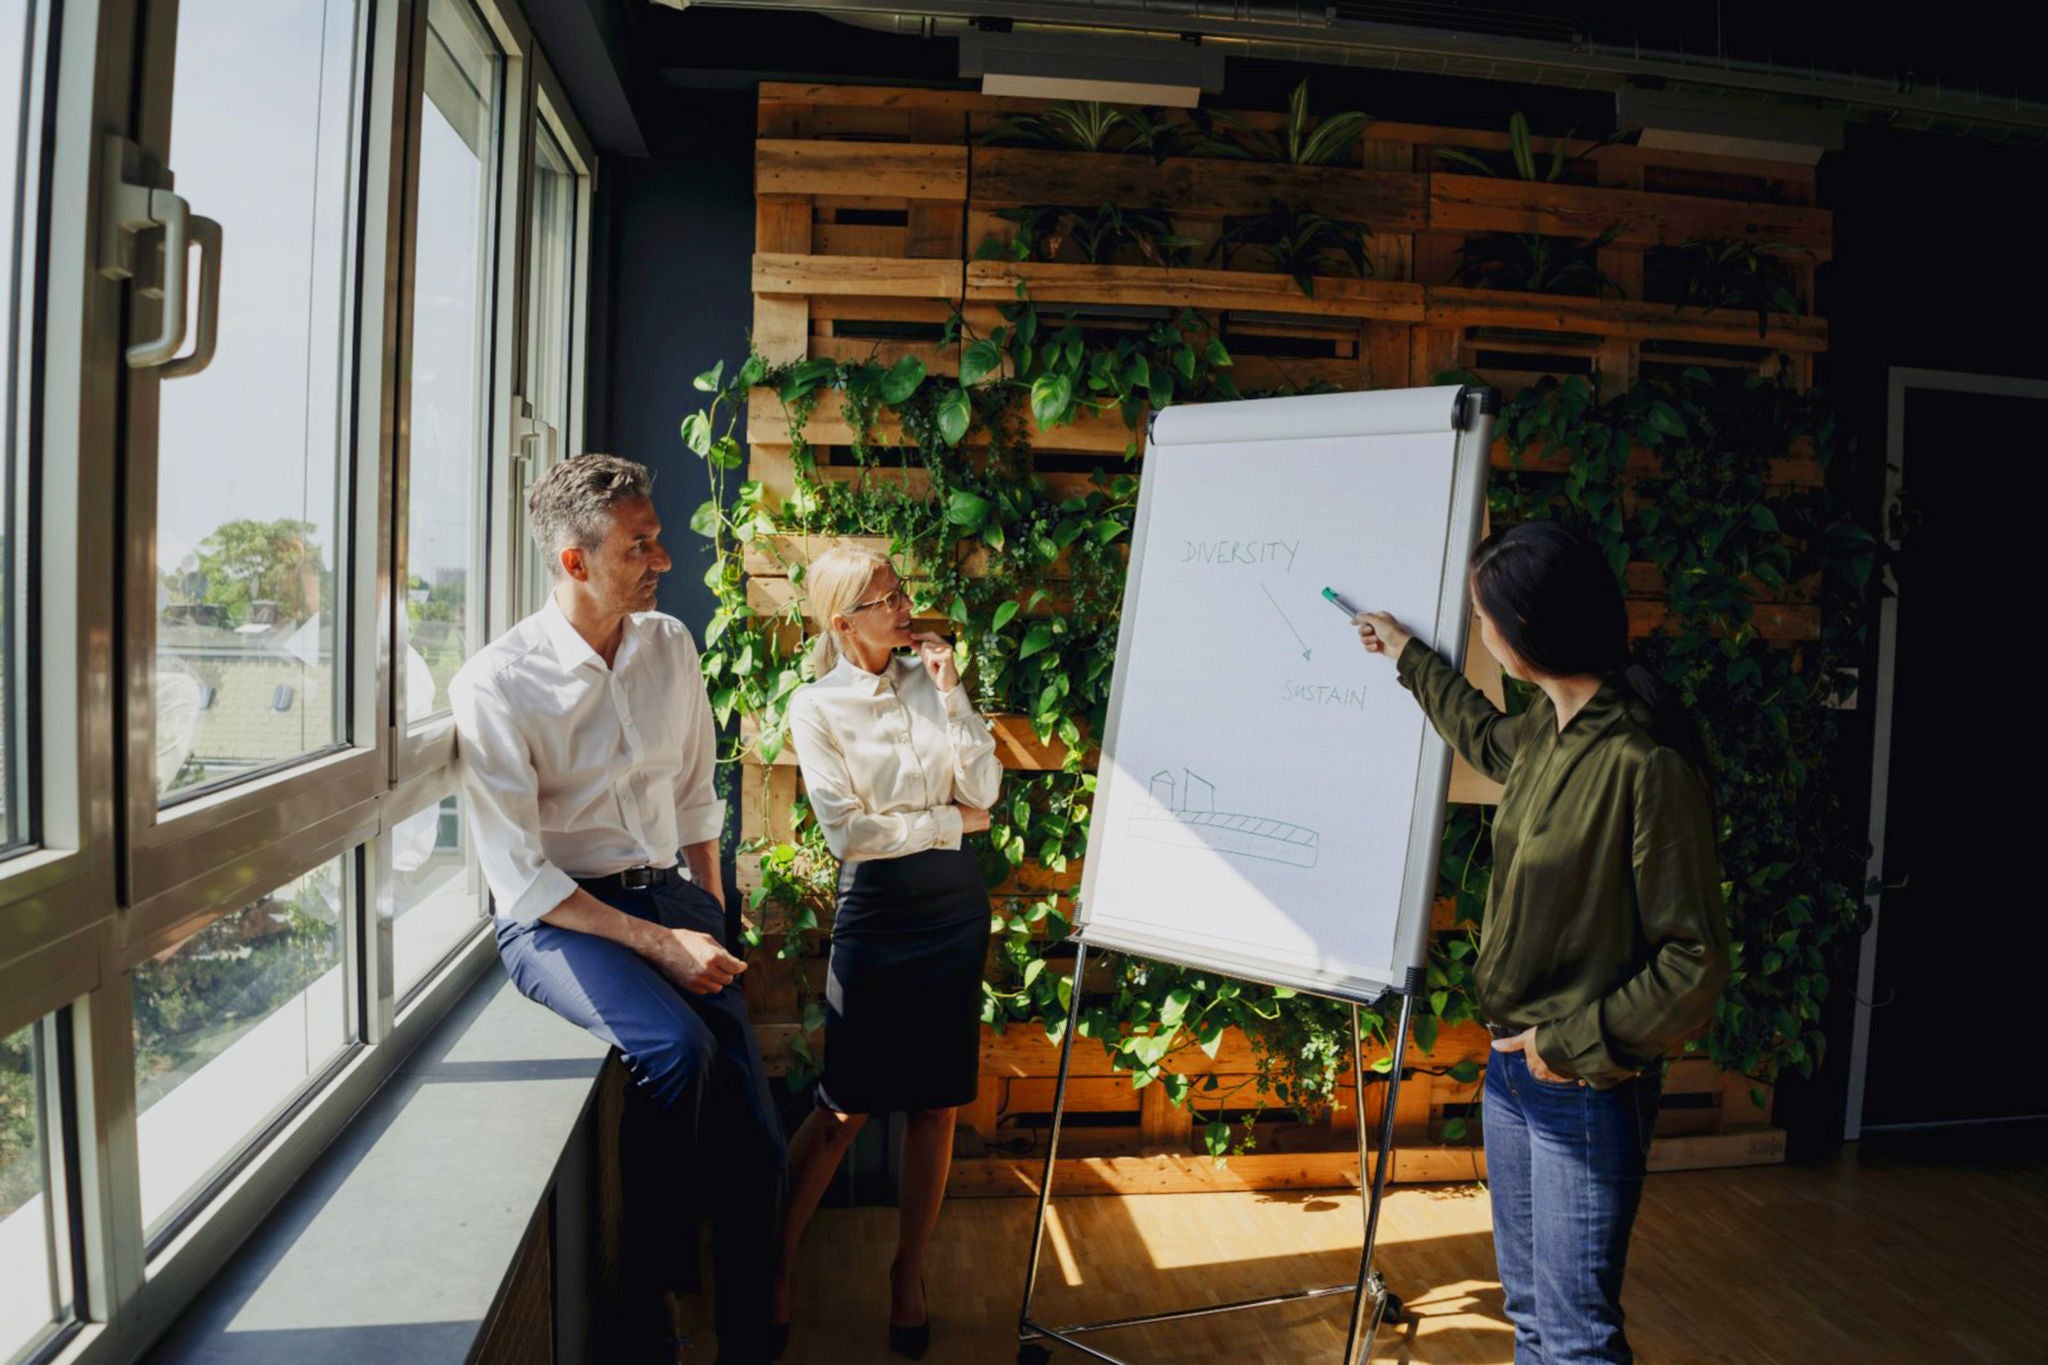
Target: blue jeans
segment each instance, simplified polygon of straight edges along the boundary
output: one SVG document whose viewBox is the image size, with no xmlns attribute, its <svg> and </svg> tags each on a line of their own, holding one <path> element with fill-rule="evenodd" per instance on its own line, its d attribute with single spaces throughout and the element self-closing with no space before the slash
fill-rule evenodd
<svg viewBox="0 0 2048 1365">
<path fill-rule="evenodd" d="M 496 922 L 498 949 L 512 982 L 523 994 L 616 1047 L 635 1082 L 621 1136 L 625 1215 L 622 1279 L 631 1302 L 627 1319 L 607 1325 L 624 1343 L 604 1346 L 599 1358 L 672 1360 L 659 1291 L 679 1286 L 679 1265 L 694 1263 L 695 1238 L 685 1194 L 694 1194 L 711 1216 L 717 1324 L 722 1365 L 764 1358 L 772 1281 L 777 1269 L 788 1152 L 739 983 L 707 996 L 685 993 L 630 949 L 609 940 L 549 925 Z M 586 888 L 617 910 L 673 928 L 689 928 L 724 941 L 725 917 L 713 896 L 680 879 L 649 891 Z"/>
<path fill-rule="evenodd" d="M 1628 1364 L 1635 1359 L 1625 1337 L 1620 1299 L 1631 1229 L 1640 1204 L 1647 1152 L 1662 1090 L 1661 1071 L 1606 1090 L 1536 1080 L 1520 1051 L 1491 1054 L 1485 1080 L 1482 1119 L 1498 1271 L 1515 1337 L 1515 1365 L 1580 1365 L 1592 1362 Z"/>
</svg>

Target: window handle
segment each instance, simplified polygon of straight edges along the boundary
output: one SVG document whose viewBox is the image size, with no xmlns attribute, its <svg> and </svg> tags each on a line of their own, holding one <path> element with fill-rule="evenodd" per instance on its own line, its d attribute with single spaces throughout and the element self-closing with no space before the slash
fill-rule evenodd
<svg viewBox="0 0 2048 1365">
<path fill-rule="evenodd" d="M 152 368 L 170 360 L 184 344 L 186 324 L 185 292 L 190 214 L 187 202 L 168 188 L 145 184 L 141 153 L 135 144 L 117 135 L 108 135 L 103 152 L 107 214 L 101 240 L 100 271 L 109 278 L 136 280 L 138 294 L 162 300 L 160 330 L 155 339 L 133 343 L 126 348 L 126 362 L 133 368 Z M 143 283 L 136 256 L 137 240 L 158 227 L 162 229 L 162 285 L 156 288 Z M 148 177 L 168 179 L 168 174 Z"/>
<path fill-rule="evenodd" d="M 201 252 L 197 337 L 191 354 L 167 361 L 160 366 L 161 378 L 169 379 L 200 374 L 211 364 L 216 348 L 220 299 L 222 228 L 216 220 L 198 215 L 190 215 L 189 235 Z"/>
</svg>

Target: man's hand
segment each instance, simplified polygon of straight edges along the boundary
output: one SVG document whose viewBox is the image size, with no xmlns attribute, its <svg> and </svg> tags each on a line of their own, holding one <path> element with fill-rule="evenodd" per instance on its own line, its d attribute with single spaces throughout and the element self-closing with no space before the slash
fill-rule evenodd
<svg viewBox="0 0 2048 1365">
<path fill-rule="evenodd" d="M 714 994 L 730 985 L 746 970 L 747 963 L 727 952 L 714 936 L 693 930 L 650 926 L 648 958 L 683 991 L 703 995 Z"/>
<path fill-rule="evenodd" d="M 1561 1085 L 1572 1084 L 1574 1079 L 1557 1074 L 1545 1064 L 1536 1047 L 1536 1029 L 1530 1028 L 1510 1037 L 1492 1040 L 1492 1050 L 1505 1053 L 1522 1052 L 1531 1073 L 1538 1080 Z M 1585 1085 L 1583 1079 L 1576 1084 Z"/>
<path fill-rule="evenodd" d="M 985 832 L 991 827 L 990 813 L 985 809 L 963 804 L 956 804 L 956 808 L 961 814 L 963 834 Z"/>
</svg>

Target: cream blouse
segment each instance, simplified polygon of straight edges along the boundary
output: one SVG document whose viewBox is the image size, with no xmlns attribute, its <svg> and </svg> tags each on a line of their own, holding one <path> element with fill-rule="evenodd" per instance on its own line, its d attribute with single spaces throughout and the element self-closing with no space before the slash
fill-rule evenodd
<svg viewBox="0 0 2048 1365">
<path fill-rule="evenodd" d="M 845 657 L 825 677 L 796 690 L 789 705 L 790 730 L 810 802 L 831 852 L 844 862 L 899 857 L 934 848 L 958 849 L 964 832 L 956 803 L 987 809 L 997 800 L 1002 776 L 993 735 L 960 686 L 942 694 L 920 659 L 896 655 L 880 674 L 868 673 Z"/>
</svg>

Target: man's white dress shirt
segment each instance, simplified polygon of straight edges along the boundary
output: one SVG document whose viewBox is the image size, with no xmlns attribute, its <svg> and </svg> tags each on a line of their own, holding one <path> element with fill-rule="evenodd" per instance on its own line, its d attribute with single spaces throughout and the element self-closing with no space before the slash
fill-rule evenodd
<svg viewBox="0 0 2048 1365">
<path fill-rule="evenodd" d="M 636 866 L 672 866 L 681 847 L 720 838 L 726 804 L 714 794 L 715 732 L 694 642 L 684 624 L 657 611 L 630 615 L 613 664 L 608 668 L 551 599 L 466 663 L 449 686 L 462 759 L 464 803 L 498 916 L 531 922 L 566 900 L 576 889 L 573 878 L 605 876 Z"/>
<path fill-rule="evenodd" d="M 998 799 L 1002 771 L 992 734 L 960 686 L 942 694 L 923 664 L 915 657 L 895 656 L 879 675 L 867 672 L 845 657 L 823 678 L 796 690 L 789 704 L 790 729 L 809 801 L 832 853 L 844 862 L 903 856 L 932 848 L 959 849 L 963 830 L 957 803 L 987 809 Z"/>
</svg>

